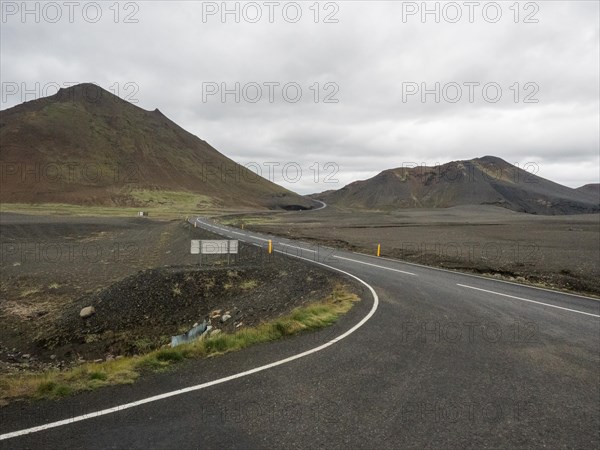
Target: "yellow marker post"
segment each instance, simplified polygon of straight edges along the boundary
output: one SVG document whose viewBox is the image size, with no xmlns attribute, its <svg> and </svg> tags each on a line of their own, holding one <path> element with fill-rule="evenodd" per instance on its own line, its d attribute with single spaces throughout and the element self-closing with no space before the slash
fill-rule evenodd
<svg viewBox="0 0 600 450">
<path fill-rule="evenodd" d="M 377 249 L 377 257 L 380 257 L 381 251 L 381 244 L 378 244 Z"/>
<path fill-rule="evenodd" d="M 241 227 L 242 231 L 244 229 L 244 225 L 242 222 Z"/>
<path fill-rule="evenodd" d="M 271 254 L 272 252 L 272 240 L 269 240 L 268 243 L 268 253 Z"/>
</svg>

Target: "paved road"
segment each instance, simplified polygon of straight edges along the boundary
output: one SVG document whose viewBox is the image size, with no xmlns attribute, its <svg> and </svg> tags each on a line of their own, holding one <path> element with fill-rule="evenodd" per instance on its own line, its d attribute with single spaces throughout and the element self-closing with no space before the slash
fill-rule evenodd
<svg viewBox="0 0 600 450">
<path fill-rule="evenodd" d="M 311 210 L 311 211 L 315 211 L 323 209 L 327 207 L 327 204 L 325 202 L 318 200 L 314 200 L 314 201 L 319 203 L 322 205 L 319 207 Z"/>
<path fill-rule="evenodd" d="M 176 372 L 149 376 L 132 386 L 119 386 L 76 396 L 62 401 L 8 406 L 0 411 L 1 448 L 388 448 L 598 448 L 600 444 L 600 304 L 598 300 L 332 249 L 226 227 L 198 218 L 197 224 L 221 235 L 262 246 L 271 238 L 275 250 L 325 264 L 357 276 L 374 289 L 375 296 L 365 284 L 362 302 L 331 328 L 208 360 L 191 362 Z M 30 433 L 30 427 L 49 423 L 52 428 Z M 77 423 L 51 424 L 75 416 Z M 22 436 L 5 435 L 16 430 L 26 430 Z"/>
</svg>

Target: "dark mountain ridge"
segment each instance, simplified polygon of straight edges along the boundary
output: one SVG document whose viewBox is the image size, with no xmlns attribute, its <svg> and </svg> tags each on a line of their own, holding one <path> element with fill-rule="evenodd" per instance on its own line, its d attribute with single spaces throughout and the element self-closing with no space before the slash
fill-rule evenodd
<svg viewBox="0 0 600 450">
<path fill-rule="evenodd" d="M 593 213 L 600 211 L 599 202 L 588 194 L 561 185 L 545 179 L 494 156 L 487 156 L 480 158 L 451 162 L 438 166 L 404 167 L 386 170 L 367 180 L 353 182 L 341 189 L 314 195 L 313 197 L 334 206 L 346 208 L 355 208 L 381 210 L 390 210 L 406 208 L 442 208 L 463 205 L 491 205 L 503 207 L 514 211 L 546 215 L 561 214 Z"/>
</svg>

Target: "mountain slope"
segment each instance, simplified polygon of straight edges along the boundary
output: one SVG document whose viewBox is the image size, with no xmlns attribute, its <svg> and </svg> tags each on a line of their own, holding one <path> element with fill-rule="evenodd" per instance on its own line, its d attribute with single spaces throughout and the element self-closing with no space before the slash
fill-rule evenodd
<svg viewBox="0 0 600 450">
<path fill-rule="evenodd" d="M 0 161 L 2 165 L 0 201 L 6 203 L 61 203 L 95 205 L 147 205 L 149 201 L 168 203 L 172 198 L 189 197 L 199 206 L 275 208 L 296 209 L 313 207 L 312 202 L 261 177 L 224 156 L 204 141 L 181 128 L 158 111 L 146 111 L 125 101 L 93 84 L 82 84 L 58 91 L 56 95 L 28 102 L 0 112 Z"/>
<path fill-rule="evenodd" d="M 583 186 L 576 188 L 576 190 L 587 195 L 591 196 L 595 200 L 600 202 L 600 183 L 590 183 L 592 184 L 587 184 Z"/>
<path fill-rule="evenodd" d="M 406 208 L 428 208 L 449 207 L 463 205 L 495 205 L 516 211 L 539 214 L 568 214 L 596 212 L 600 210 L 598 202 L 588 195 L 537 176 L 508 163 L 498 157 L 487 156 L 471 160 L 452 162 L 440 166 L 432 167 L 397 168 L 384 171 L 370 179 L 352 183 L 339 190 L 318 194 L 313 197 L 338 207 L 386 210 Z"/>
</svg>

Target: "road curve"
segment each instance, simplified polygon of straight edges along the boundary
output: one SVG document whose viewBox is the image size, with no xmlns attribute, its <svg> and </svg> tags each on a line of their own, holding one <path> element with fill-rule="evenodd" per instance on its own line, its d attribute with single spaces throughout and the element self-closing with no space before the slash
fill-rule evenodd
<svg viewBox="0 0 600 450">
<path fill-rule="evenodd" d="M 404 448 L 561 447 L 598 448 L 600 444 L 599 386 L 600 308 L 599 300 L 333 249 L 223 226 L 201 217 L 195 223 L 217 234 L 264 247 L 271 239 L 274 250 L 329 265 L 363 279 L 376 290 L 380 304 L 370 321 L 340 342 L 301 358 L 222 383 L 82 421 L 0 441 L 1 448 L 66 448 L 297 448 L 311 446 L 330 448 Z M 119 386 L 77 396 L 59 402 L 11 405 L 1 410 L 0 434 L 90 413 L 167 392 L 204 383 L 258 367 L 310 350 L 321 337 L 317 332 L 188 365 L 175 373 L 161 374 L 127 387 Z M 363 302 L 325 334 L 345 332 L 364 317 L 371 305 Z M 320 345 L 338 334 L 326 335 Z"/>
<path fill-rule="evenodd" d="M 327 207 L 327 204 L 324 202 L 319 200 L 313 199 L 316 202 L 320 203 L 321 205 L 320 207 L 310 210 L 313 211 L 321 210 Z"/>
</svg>

